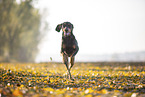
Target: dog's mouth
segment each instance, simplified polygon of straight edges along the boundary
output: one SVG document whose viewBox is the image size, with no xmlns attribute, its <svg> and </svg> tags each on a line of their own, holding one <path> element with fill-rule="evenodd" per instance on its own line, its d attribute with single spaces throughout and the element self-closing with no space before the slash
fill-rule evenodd
<svg viewBox="0 0 145 97">
<path fill-rule="evenodd" d="M 70 36 L 71 34 L 71 32 L 64 32 L 64 36 Z"/>
</svg>

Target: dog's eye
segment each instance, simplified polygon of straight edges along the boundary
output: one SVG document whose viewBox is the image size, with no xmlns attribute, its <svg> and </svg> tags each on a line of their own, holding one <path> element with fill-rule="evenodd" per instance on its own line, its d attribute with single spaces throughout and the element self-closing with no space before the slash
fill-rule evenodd
<svg viewBox="0 0 145 97">
<path fill-rule="evenodd" d="M 63 24 L 63 27 L 67 26 L 65 25 L 67 24 Z"/>
<path fill-rule="evenodd" d="M 69 29 L 71 26 L 72 25 L 68 25 Z"/>
</svg>

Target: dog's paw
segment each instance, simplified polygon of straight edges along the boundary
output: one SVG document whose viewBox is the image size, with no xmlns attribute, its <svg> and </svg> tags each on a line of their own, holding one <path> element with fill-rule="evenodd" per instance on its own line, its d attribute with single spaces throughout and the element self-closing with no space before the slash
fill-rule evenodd
<svg viewBox="0 0 145 97">
<path fill-rule="evenodd" d="M 70 78 L 71 81 L 75 81 L 75 79 L 74 78 Z"/>
</svg>

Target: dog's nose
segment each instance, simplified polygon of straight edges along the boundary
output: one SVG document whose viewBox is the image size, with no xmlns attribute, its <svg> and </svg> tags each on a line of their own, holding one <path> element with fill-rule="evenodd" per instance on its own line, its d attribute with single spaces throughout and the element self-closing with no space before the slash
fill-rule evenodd
<svg viewBox="0 0 145 97">
<path fill-rule="evenodd" d="M 66 28 L 65 31 L 68 32 L 68 28 Z"/>
</svg>

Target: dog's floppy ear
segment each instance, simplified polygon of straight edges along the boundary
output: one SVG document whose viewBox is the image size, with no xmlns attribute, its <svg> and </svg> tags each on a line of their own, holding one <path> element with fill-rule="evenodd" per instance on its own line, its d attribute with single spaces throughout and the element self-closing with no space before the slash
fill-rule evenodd
<svg viewBox="0 0 145 97">
<path fill-rule="evenodd" d="M 74 28 L 73 24 L 72 23 L 72 28 Z"/>
<path fill-rule="evenodd" d="M 61 28 L 62 28 L 62 24 L 58 24 L 55 30 L 58 32 L 60 32 Z"/>
<path fill-rule="evenodd" d="M 73 24 L 71 24 L 72 26 L 72 31 L 70 32 L 73 32 L 73 28 L 74 28 Z"/>
</svg>

